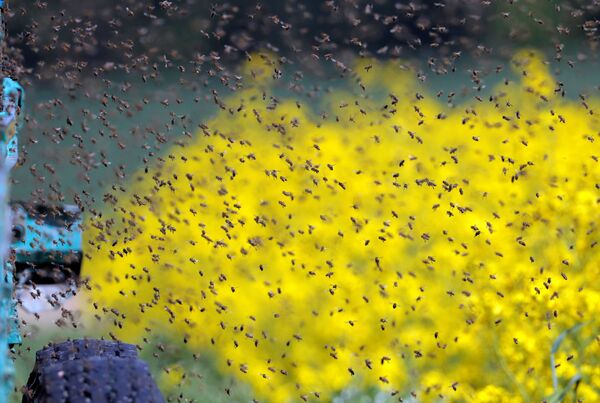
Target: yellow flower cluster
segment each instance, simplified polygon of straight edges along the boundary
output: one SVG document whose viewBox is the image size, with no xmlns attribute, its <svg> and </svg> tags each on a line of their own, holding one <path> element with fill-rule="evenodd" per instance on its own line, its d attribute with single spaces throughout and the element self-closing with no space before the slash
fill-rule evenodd
<svg viewBox="0 0 600 403">
<path fill-rule="evenodd" d="M 379 388 L 399 397 L 414 396 L 421 401 L 540 401 L 544 396 L 560 401 L 566 394 L 591 401 L 600 399 L 600 341 L 599 337 L 600 287 L 599 231 L 600 219 L 600 104 L 598 99 L 567 99 L 542 60 L 532 52 L 522 52 L 512 62 L 521 82 L 503 82 L 487 97 L 458 105 L 443 104 L 397 63 L 362 62 L 355 66 L 353 78 L 364 90 L 357 95 L 340 89 L 321 100 L 329 116 L 318 115 L 305 103 L 290 97 L 275 98 L 269 88 L 276 65 L 270 58 L 257 56 L 244 68 L 247 86 L 232 94 L 189 146 L 171 148 L 160 165 L 132 179 L 126 194 L 114 195 L 111 208 L 88 220 L 85 270 L 92 280 L 91 298 L 108 311 L 118 337 L 135 342 L 155 332 L 185 341 L 191 352 L 211 351 L 218 356 L 221 369 L 252 385 L 257 397 L 277 402 L 319 398 L 326 401 L 344 388 Z"/>
</svg>

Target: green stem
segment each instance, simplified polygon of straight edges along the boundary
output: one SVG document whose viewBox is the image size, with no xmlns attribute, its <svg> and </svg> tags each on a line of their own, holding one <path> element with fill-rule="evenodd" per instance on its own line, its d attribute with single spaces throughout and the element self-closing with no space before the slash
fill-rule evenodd
<svg viewBox="0 0 600 403">
<path fill-rule="evenodd" d="M 494 352 L 495 352 L 499 363 L 508 380 L 516 386 L 524 402 L 529 403 L 532 401 L 527 391 L 523 385 L 518 381 L 508 366 L 504 358 L 501 354 L 499 348 L 497 336 L 494 333 L 493 338 Z"/>
</svg>

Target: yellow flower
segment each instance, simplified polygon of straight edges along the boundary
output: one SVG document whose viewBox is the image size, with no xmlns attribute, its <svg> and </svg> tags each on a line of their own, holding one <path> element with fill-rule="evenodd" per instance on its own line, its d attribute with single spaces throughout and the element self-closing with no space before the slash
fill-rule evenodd
<svg viewBox="0 0 600 403">
<path fill-rule="evenodd" d="M 583 375 L 579 388 L 592 401 L 598 377 L 597 317 L 600 289 L 593 279 L 600 276 L 598 236 L 600 165 L 596 147 L 600 120 L 577 102 L 554 95 L 555 82 L 543 61 L 529 50 L 514 57 L 522 82 L 497 87 L 491 102 L 467 101 L 456 108 L 436 101 L 398 64 L 369 61 L 356 65 L 354 77 L 365 87 L 353 95 L 350 85 L 319 101 L 330 108 L 320 116 L 306 103 L 283 97 L 275 101 L 267 96 L 275 59 L 257 56 L 241 72 L 255 78 L 225 101 L 229 107 L 217 113 L 189 145 L 173 148 L 164 162 L 132 182 L 126 197 L 99 216 L 88 217 L 85 271 L 93 278 L 90 298 L 101 303 L 97 312 L 114 307 L 128 319 L 106 317 L 123 328 L 106 327 L 125 340 L 136 341 L 147 335 L 146 329 L 188 342 L 190 351 L 209 350 L 219 357 L 219 369 L 248 382 L 262 399 L 279 402 L 317 396 L 326 400 L 347 387 L 415 393 L 419 400 L 483 401 L 539 401 L 553 392 L 550 350 L 562 331 L 584 323 L 580 331 L 569 333 L 561 345 L 557 373 L 560 388 L 576 373 Z M 583 351 L 570 361 L 565 356 L 577 340 Z"/>
<path fill-rule="evenodd" d="M 161 374 L 158 380 L 159 385 L 162 390 L 173 390 L 180 386 L 183 381 L 185 373 L 185 369 L 177 365 L 167 368 L 165 368 Z"/>
<path fill-rule="evenodd" d="M 500 387 L 493 385 L 488 385 L 475 393 L 472 401 L 480 403 L 504 403 L 517 402 L 522 401 L 517 398 L 508 391 Z"/>
</svg>

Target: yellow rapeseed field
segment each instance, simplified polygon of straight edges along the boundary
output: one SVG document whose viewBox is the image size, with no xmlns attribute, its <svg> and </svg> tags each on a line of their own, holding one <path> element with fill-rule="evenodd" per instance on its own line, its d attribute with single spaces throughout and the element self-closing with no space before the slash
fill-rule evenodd
<svg viewBox="0 0 600 403">
<path fill-rule="evenodd" d="M 365 91 L 336 90 L 320 101 L 326 108 L 327 116 L 316 113 L 313 106 L 292 97 L 271 97 L 276 59 L 258 55 L 242 69 L 244 88 L 232 93 L 190 144 L 169 149 L 160 164 L 131 178 L 126 192 L 107 197 L 107 209 L 87 221 L 84 271 L 91 276 L 90 299 L 99 302 L 93 313 L 111 319 L 107 329 L 126 341 L 136 342 L 156 333 L 188 344 L 190 354 L 211 351 L 218 357 L 220 369 L 251 385 L 258 400 L 281 402 L 320 398 L 325 402 L 344 388 L 380 388 L 403 398 L 411 394 L 421 401 L 532 401 L 578 397 L 587 401 L 600 400 L 600 345 L 598 315 L 600 311 L 600 189 L 600 101 L 590 98 L 568 99 L 543 60 L 533 52 L 525 51 L 514 57 L 513 66 L 520 80 L 502 83 L 482 99 L 451 105 L 427 91 L 411 72 L 396 62 L 360 61 L 347 82 L 359 82 Z"/>
</svg>

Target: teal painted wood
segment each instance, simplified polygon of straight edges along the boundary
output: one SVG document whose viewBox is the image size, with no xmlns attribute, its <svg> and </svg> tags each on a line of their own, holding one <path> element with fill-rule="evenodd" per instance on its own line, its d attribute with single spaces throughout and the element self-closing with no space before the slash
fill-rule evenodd
<svg viewBox="0 0 600 403">
<path fill-rule="evenodd" d="M 19 333 L 15 299 L 13 293 L 13 267 L 8 258 L 11 232 L 11 216 L 8 204 L 9 198 L 9 179 L 10 171 L 16 163 L 18 158 L 18 131 L 23 123 L 24 91 L 20 84 L 8 77 L 2 77 L 2 108 L 0 112 L 0 403 L 8 402 L 13 389 L 14 381 L 14 366 L 9 353 L 9 345 L 19 343 L 21 338 Z M 4 18 L 5 4 L 4 0 L 0 0 L 0 61 L 3 56 L 5 33 Z"/>
<path fill-rule="evenodd" d="M 7 143 L 3 135 L 0 138 L 0 204 L 0 403 L 4 403 L 8 401 L 8 397 L 12 389 L 14 367 L 8 351 L 8 336 L 10 331 L 9 320 L 12 297 L 11 290 L 7 281 L 7 273 L 5 265 L 8 246 L 8 210 L 7 206 L 8 184 L 8 172 L 5 165 L 6 159 L 6 147 Z"/>
<path fill-rule="evenodd" d="M 6 77 L 3 79 L 2 108 L 0 115 L 0 403 L 8 402 L 14 383 L 14 366 L 9 353 L 9 344 L 15 344 L 20 342 L 16 312 L 16 302 L 13 296 L 13 268 L 8 258 L 10 239 L 11 218 L 8 203 L 10 171 L 17 161 L 18 151 L 17 134 L 22 122 L 22 111 L 24 96 L 24 92 L 21 86 L 15 81 Z"/>
</svg>

